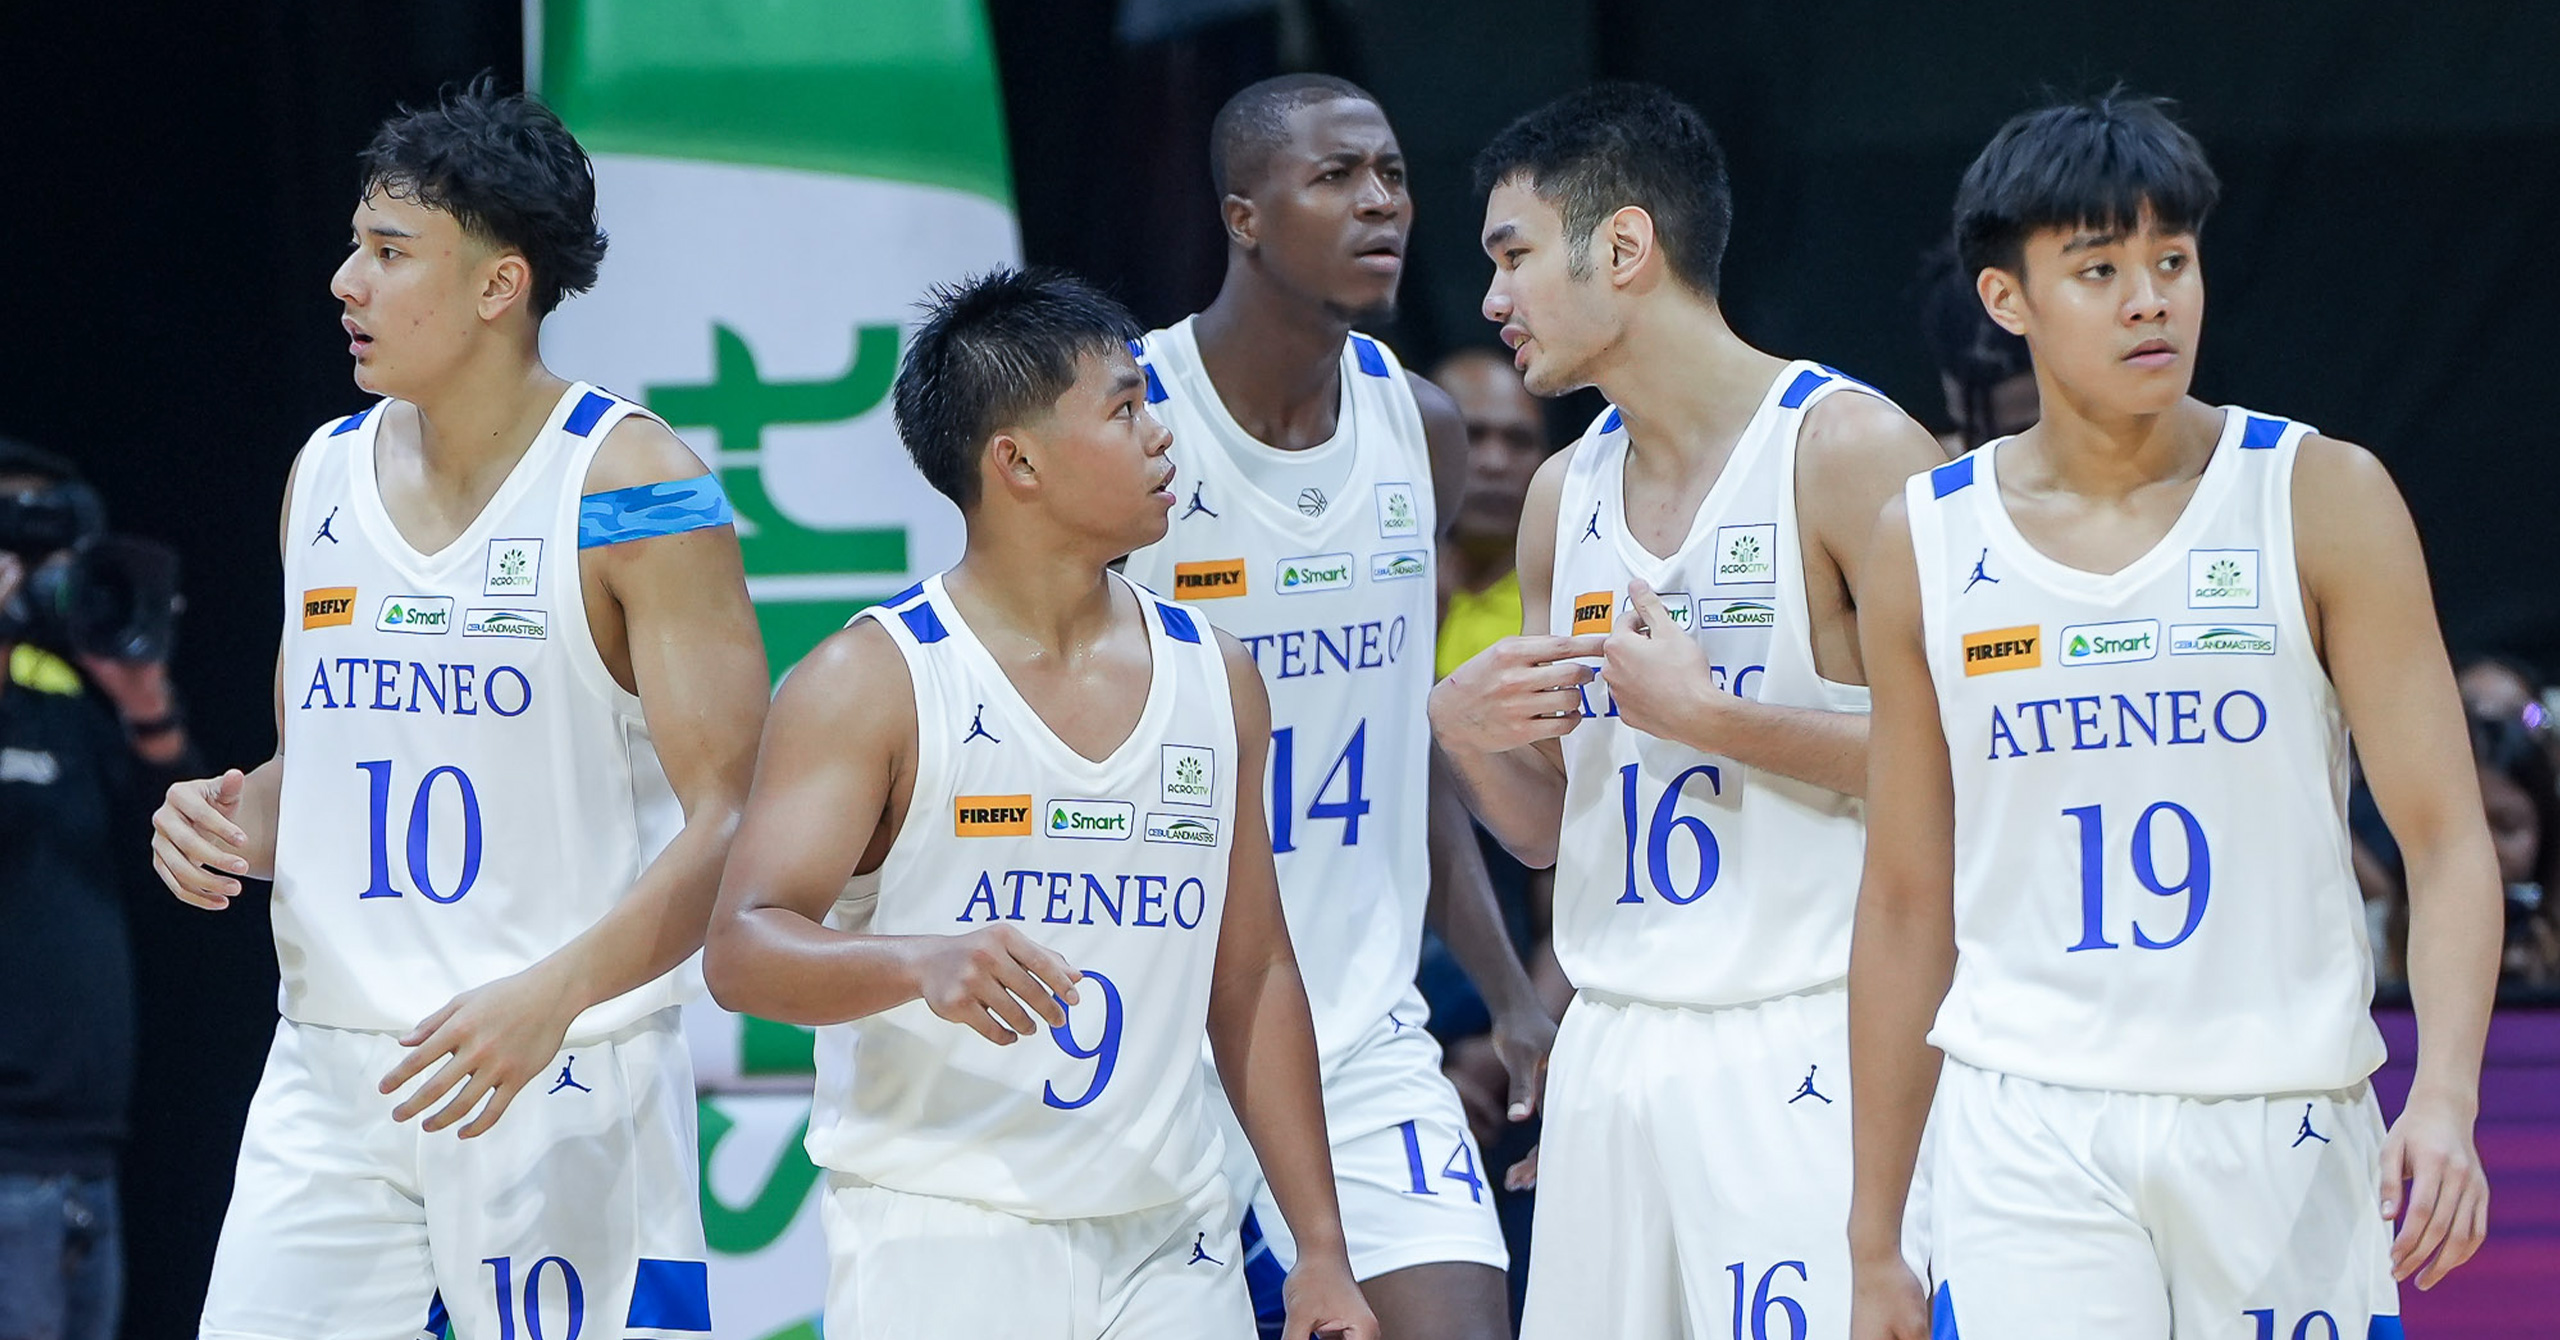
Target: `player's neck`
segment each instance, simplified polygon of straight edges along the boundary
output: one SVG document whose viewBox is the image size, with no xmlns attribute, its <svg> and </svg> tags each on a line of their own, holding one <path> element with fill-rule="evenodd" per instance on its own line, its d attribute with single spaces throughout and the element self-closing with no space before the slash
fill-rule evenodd
<svg viewBox="0 0 2560 1340">
<path fill-rule="evenodd" d="M 1255 439 L 1286 450 L 1313 447 L 1333 438 L 1341 395 L 1340 358 L 1351 325 L 1333 310 L 1280 291 L 1247 265 L 1233 264 L 1217 298 L 1195 318 L 1194 333 L 1204 369 L 1228 414 Z"/>
<path fill-rule="evenodd" d="M 2191 477 L 2203 470 L 2222 431 L 2222 412 L 2188 395 L 2161 412 L 2129 413 L 2099 405 L 2039 375 L 2043 414 L 2002 456 L 2002 478 L 2030 481 L 2091 498 L 2119 499 L 2161 481 Z"/>
<path fill-rule="evenodd" d="M 488 356 L 469 359 L 451 376 L 409 398 L 417 412 L 419 461 L 430 478 L 460 481 L 481 478 L 494 466 L 510 466 L 527 451 L 569 385 L 534 357 L 518 351 L 492 348 Z"/>
<path fill-rule="evenodd" d="M 947 573 L 943 583 L 973 631 L 999 660 L 1010 660 L 1023 653 L 1075 658 L 1090 650 L 1111 629 L 1116 612 L 1114 580 L 1101 558 L 1067 558 L 1060 547 L 1025 542 L 1020 533 L 1033 527 L 1006 527 L 1015 534 L 1007 538 L 988 537 L 994 527 L 973 524 L 962 561 Z"/>
<path fill-rule="evenodd" d="M 1627 424 L 1631 449 L 1639 456 L 1667 455 L 1687 461 L 1719 456 L 1738 438 L 1786 362 L 1750 346 L 1730 328 L 1716 305 L 1681 294 L 1667 294 L 1639 308 L 1603 359 L 1594 381 Z"/>
</svg>

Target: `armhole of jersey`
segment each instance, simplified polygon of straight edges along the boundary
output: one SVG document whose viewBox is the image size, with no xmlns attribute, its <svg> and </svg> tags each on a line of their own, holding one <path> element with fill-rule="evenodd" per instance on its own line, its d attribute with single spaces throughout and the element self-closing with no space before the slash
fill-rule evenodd
<svg viewBox="0 0 2560 1340">
<path fill-rule="evenodd" d="M 940 705 L 939 687 L 925 674 L 926 648 L 903 616 L 917 605 L 928 605 L 930 598 L 922 582 L 888 600 L 862 609 L 847 624 L 848 629 L 868 618 L 880 626 L 898 652 L 910 682 L 910 699 L 916 727 L 915 776 L 905 812 L 897 816 L 897 831 L 878 868 L 863 878 L 881 880 L 895 865 L 914 858 L 927 838 L 932 816 L 949 803 L 954 790 L 951 778 L 953 763 L 946 745 L 937 743 L 926 729 L 930 705 Z"/>
<path fill-rule="evenodd" d="M 586 434 L 572 434 L 571 457 L 563 470 L 563 495 L 556 513 L 553 534 L 559 538 L 545 548 L 565 553 L 560 594 L 555 604 L 561 626 L 578 630 L 567 651 L 578 675 L 624 717 L 645 722 L 641 698 L 615 681 L 598 648 L 584 589 L 584 549 L 578 548 L 579 516 L 587 478 L 612 431 L 628 418 L 638 416 L 662 423 L 639 405 L 593 389 L 589 395 L 608 395 L 610 402 L 590 423 Z"/>
<path fill-rule="evenodd" d="M 1813 410 L 1835 393 L 1846 392 L 1871 395 L 1889 405 L 1895 403 L 1873 388 L 1824 367 L 1830 379 L 1816 385 L 1802 402 L 1794 433 L 1788 434 L 1782 448 L 1785 485 L 1784 518 L 1785 535 L 1780 546 L 1781 562 L 1793 566 L 1792 578 L 1781 568 L 1780 599 L 1794 601 L 1798 618 L 1790 622 L 1782 609 L 1778 624 L 1779 633 L 1797 644 L 1793 650 L 1802 657 L 1808 677 L 1826 699 L 1825 708 L 1837 711 L 1866 710 L 1872 704 L 1871 686 L 1830 679 L 1821 672 L 1813 647 L 1805 557 L 1806 533 L 1801 517 L 1801 436 Z"/>
<path fill-rule="evenodd" d="M 1414 375 L 1384 342 L 1371 337 L 1354 334 L 1351 339 L 1365 340 L 1386 369 L 1386 379 L 1400 401 L 1411 433 L 1413 458 L 1409 463 L 1426 480 L 1433 478 L 1433 462 L 1427 421 L 1423 418 L 1413 384 Z M 1434 516 L 1437 520 L 1439 501 L 1435 495 Z M 1363 375 L 1355 365 L 1354 375 Z"/>
<path fill-rule="evenodd" d="M 2329 678 L 2321 645 L 2312 637 L 2300 564 L 2294 491 L 2303 440 L 2317 431 L 2308 425 L 2288 422 L 2285 434 L 2270 453 L 2264 496 L 2258 501 L 2268 544 L 2283 544 L 2282 563 L 2266 563 L 2267 569 L 2284 571 L 2287 580 L 2272 583 L 2276 617 L 2280 628 L 2279 648 L 2283 639 L 2298 639 L 2304 654 L 2300 662 L 2308 678 L 2318 681 L 2319 690 L 2335 698 L 2335 682 Z"/>
<path fill-rule="evenodd" d="M 1925 471 L 1908 479 L 1905 486 L 1906 516 L 1913 553 L 1924 659 L 1930 674 L 1933 692 L 1943 697 L 1946 687 L 1937 683 L 1940 661 L 1939 652 L 1945 615 L 1938 583 L 1943 574 L 1945 545 L 1945 515 L 1939 510 L 1943 502 L 1935 496 L 1934 471 Z"/>
</svg>

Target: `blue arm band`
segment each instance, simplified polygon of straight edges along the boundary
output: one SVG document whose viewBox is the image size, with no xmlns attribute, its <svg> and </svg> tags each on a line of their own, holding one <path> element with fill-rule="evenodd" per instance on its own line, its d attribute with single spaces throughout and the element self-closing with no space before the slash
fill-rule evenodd
<svg viewBox="0 0 2560 1340">
<path fill-rule="evenodd" d="M 735 518 L 729 502 L 711 473 L 691 479 L 650 484 L 583 496 L 580 502 L 579 548 L 586 549 L 731 524 Z"/>
</svg>

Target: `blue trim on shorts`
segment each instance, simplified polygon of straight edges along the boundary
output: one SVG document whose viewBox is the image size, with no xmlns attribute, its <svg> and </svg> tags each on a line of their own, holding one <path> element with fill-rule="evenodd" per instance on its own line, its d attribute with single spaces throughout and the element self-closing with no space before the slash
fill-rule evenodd
<svg viewBox="0 0 2560 1340">
<path fill-rule="evenodd" d="M 707 1262 L 642 1258 L 637 1261 L 635 1285 L 626 1325 L 632 1328 L 652 1328 L 660 1330 L 710 1332 L 712 1325 L 707 1280 Z"/>
<path fill-rule="evenodd" d="M 714 476 L 708 473 L 690 479 L 655 483 L 587 495 L 580 499 L 578 547 L 582 550 L 731 524 L 735 518 L 729 502 Z"/>
<path fill-rule="evenodd" d="M 1252 1210 L 1247 1208 L 1240 1230 L 1240 1246 L 1244 1256 L 1243 1272 L 1260 1340 L 1278 1340 L 1287 1317 L 1283 1291 L 1288 1271 L 1277 1259 L 1264 1235 Z"/>
<path fill-rule="evenodd" d="M 449 1335 L 448 1329 L 450 1321 L 448 1311 L 439 1291 L 431 1297 L 421 1335 L 441 1338 Z"/>
<path fill-rule="evenodd" d="M 1941 1280 L 1932 1299 L 1931 1318 L 1931 1340 L 1960 1340 L 1950 1283 Z"/>
<path fill-rule="evenodd" d="M 2396 1315 L 2370 1317 L 2367 1340 L 2406 1340 L 2401 1317 Z"/>
</svg>

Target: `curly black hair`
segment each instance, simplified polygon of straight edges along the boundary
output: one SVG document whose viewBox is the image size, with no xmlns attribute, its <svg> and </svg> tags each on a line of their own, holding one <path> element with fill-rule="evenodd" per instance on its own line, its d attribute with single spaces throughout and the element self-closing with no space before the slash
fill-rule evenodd
<svg viewBox="0 0 2560 1340">
<path fill-rule="evenodd" d="M 468 235 L 522 255 L 532 271 L 531 303 L 537 317 L 551 313 L 562 299 L 593 287 L 608 240 L 598 224 L 593 163 L 557 115 L 536 97 L 526 93 L 502 94 L 486 72 L 462 87 L 446 89 L 431 107 L 408 107 L 382 125 L 360 157 L 365 195 L 378 191 L 451 214 Z"/>
</svg>

